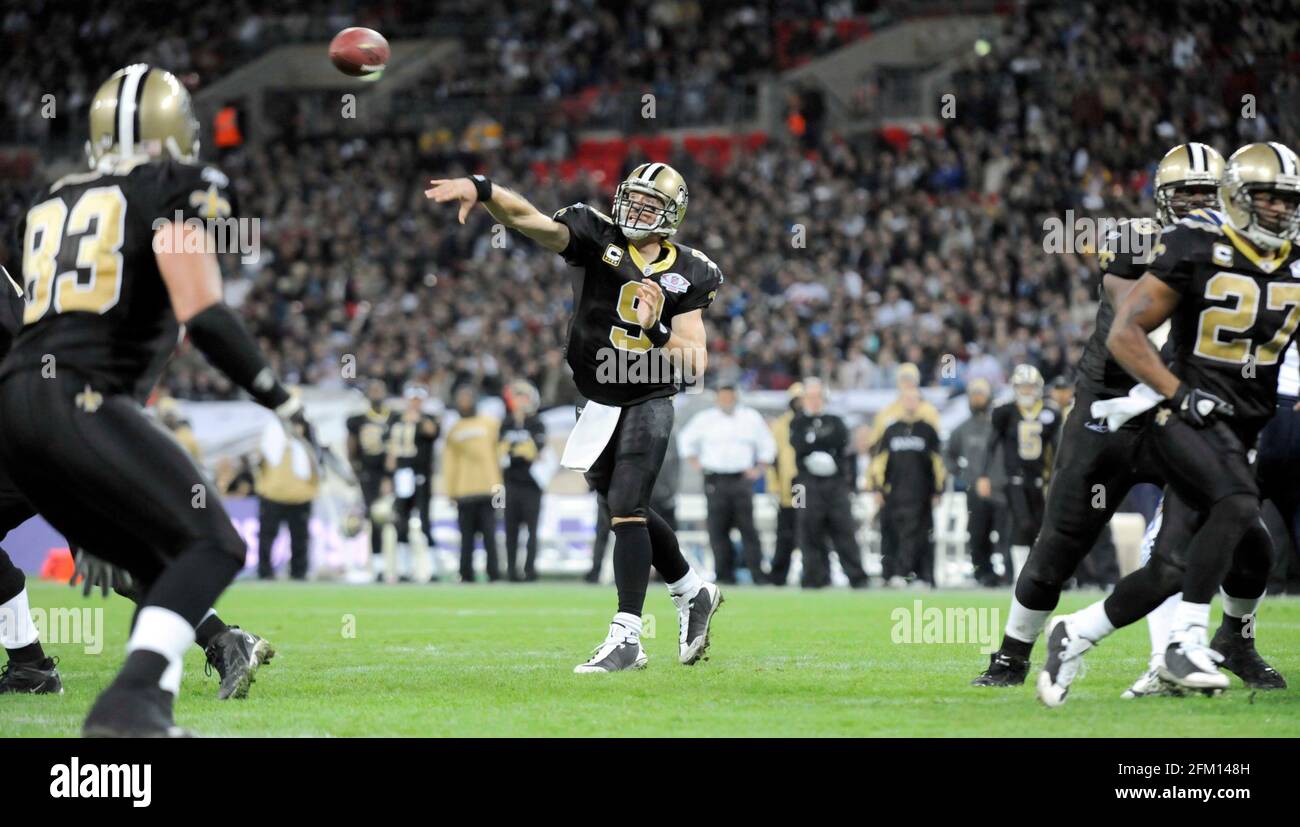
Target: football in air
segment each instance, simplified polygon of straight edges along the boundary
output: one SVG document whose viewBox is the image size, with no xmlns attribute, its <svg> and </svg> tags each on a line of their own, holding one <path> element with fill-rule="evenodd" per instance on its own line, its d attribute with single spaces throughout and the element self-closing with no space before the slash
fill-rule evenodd
<svg viewBox="0 0 1300 827">
<path fill-rule="evenodd" d="M 390 57 L 390 47 L 383 35 L 371 29 L 362 27 L 352 27 L 341 30 L 331 41 L 329 53 L 332 62 L 342 73 L 355 77 L 365 77 L 376 75 L 384 70 Z"/>
</svg>

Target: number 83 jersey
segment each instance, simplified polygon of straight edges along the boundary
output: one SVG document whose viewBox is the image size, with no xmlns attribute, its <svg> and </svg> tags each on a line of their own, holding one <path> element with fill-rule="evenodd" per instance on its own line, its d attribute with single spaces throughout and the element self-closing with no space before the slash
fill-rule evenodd
<svg viewBox="0 0 1300 827">
<path fill-rule="evenodd" d="M 561 256 L 576 269 L 573 276 L 574 304 L 565 353 L 580 394 L 594 402 L 624 407 L 678 392 L 679 383 L 662 351 L 653 347 L 638 323 L 636 291 L 642 277 L 654 278 L 661 287 L 663 299 L 656 318 L 670 329 L 675 315 L 709 307 L 724 279 L 718 267 L 701 251 L 664 240 L 658 260 L 646 263 L 609 217 L 581 203 L 559 210 L 553 218 L 569 228 L 571 240 Z"/>
<path fill-rule="evenodd" d="M 47 368 L 51 356 L 56 370 L 72 369 L 101 392 L 130 394 L 140 399 L 147 397 L 178 341 L 178 326 L 154 256 L 154 232 L 165 221 L 203 221 L 221 237 L 230 237 L 213 220 L 230 221 L 233 210 L 226 177 L 214 168 L 171 160 L 109 159 L 95 171 L 66 176 L 48 187 L 17 225 L 25 303 L 22 330 L 0 373 Z"/>
<path fill-rule="evenodd" d="M 1186 384 L 1204 389 L 1233 404 L 1237 420 L 1244 425 L 1259 425 L 1274 414 L 1281 357 L 1300 324 L 1300 258 L 1290 241 L 1265 259 L 1227 225 L 1215 220 L 1217 213 L 1198 211 L 1164 232 L 1148 271 L 1182 295 L 1172 318 L 1170 336 L 1164 353 L 1167 360 L 1172 356 L 1171 370 Z"/>
</svg>

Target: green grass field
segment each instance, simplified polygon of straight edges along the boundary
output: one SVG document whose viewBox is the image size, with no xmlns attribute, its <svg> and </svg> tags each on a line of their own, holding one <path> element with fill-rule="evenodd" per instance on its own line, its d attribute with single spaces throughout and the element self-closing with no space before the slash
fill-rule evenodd
<svg viewBox="0 0 1300 827">
<path fill-rule="evenodd" d="M 203 736 L 1036 736 L 1300 736 L 1300 690 L 1252 694 L 1239 686 L 1218 698 L 1120 700 L 1119 693 L 1144 667 L 1148 645 L 1144 626 L 1122 631 L 1088 656 L 1088 671 L 1063 709 L 1049 711 L 1038 704 L 1029 686 L 1014 690 L 979 690 L 966 685 L 987 660 L 978 643 L 894 643 L 895 608 L 995 608 L 1004 620 L 1007 596 L 1000 592 L 801 592 L 732 587 L 715 621 L 711 660 L 688 669 L 676 663 L 676 617 L 663 586 L 653 583 L 646 610 L 655 620 L 656 637 L 645 642 L 651 660 L 646 671 L 613 675 L 573 675 L 570 670 L 601 640 L 613 607 L 613 588 L 572 585 L 476 586 L 352 586 L 240 583 L 221 600 L 221 615 L 273 641 L 279 655 L 261 673 L 247 701 L 216 701 L 216 677 L 205 678 L 201 652 L 190 651 L 176 719 Z M 0 697 L 0 736 L 74 736 L 93 697 L 110 681 L 120 662 L 132 605 L 118 598 L 84 600 L 69 587 L 33 582 L 30 595 L 36 608 L 104 607 L 105 647 L 100 655 L 85 654 L 80 644 L 49 645 L 59 657 L 66 690 L 62 697 Z M 1300 599 L 1268 600 L 1260 612 L 1260 647 L 1294 683 L 1300 680 Z M 1076 609 L 1096 596 L 1068 594 L 1061 608 Z"/>
</svg>

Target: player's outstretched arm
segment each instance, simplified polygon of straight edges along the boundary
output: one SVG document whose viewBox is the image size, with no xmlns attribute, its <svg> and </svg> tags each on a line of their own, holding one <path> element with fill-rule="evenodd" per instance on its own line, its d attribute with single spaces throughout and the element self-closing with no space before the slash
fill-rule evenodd
<svg viewBox="0 0 1300 827">
<path fill-rule="evenodd" d="M 1148 273 L 1140 279 L 1119 305 L 1106 344 L 1118 363 L 1133 376 L 1167 398 L 1173 398 L 1181 381 L 1165 365 L 1147 335 L 1172 315 L 1178 304 L 1180 296 L 1177 292 L 1158 278 Z"/>
<path fill-rule="evenodd" d="M 303 427 L 306 437 L 312 441 L 311 431 L 302 417 L 301 404 L 277 379 L 261 351 L 238 317 L 223 301 L 220 269 L 214 254 L 208 250 L 206 239 L 196 238 L 196 234 L 208 232 L 205 228 L 184 223 L 165 222 L 157 231 L 154 248 L 159 270 L 169 295 L 177 320 L 187 327 L 191 340 L 210 362 L 264 406 L 273 410 L 283 418 Z"/>
<path fill-rule="evenodd" d="M 553 252 L 563 252 L 568 246 L 570 238 L 569 228 L 541 212 L 521 195 L 485 179 L 459 178 L 430 180 L 431 188 L 425 191 L 426 197 L 437 203 L 460 202 L 458 218 L 463 225 L 475 203 L 481 203 L 495 219 L 507 227 L 519 231 Z"/>
</svg>

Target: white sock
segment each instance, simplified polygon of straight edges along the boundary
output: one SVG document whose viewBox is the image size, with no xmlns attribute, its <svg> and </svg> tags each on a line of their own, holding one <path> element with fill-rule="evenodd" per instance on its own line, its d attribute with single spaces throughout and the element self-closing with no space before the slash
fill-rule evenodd
<svg viewBox="0 0 1300 827">
<path fill-rule="evenodd" d="M 133 631 L 127 645 L 127 654 L 140 650 L 153 652 L 164 657 L 169 662 L 159 682 L 160 688 L 174 695 L 178 693 L 181 680 L 183 656 L 195 640 L 194 628 L 179 615 L 168 609 L 157 606 L 145 606 L 140 611 Z"/>
<path fill-rule="evenodd" d="M 1146 616 L 1151 645 L 1151 666 L 1157 667 L 1163 664 L 1165 652 L 1169 644 L 1171 628 L 1173 624 L 1176 608 L 1181 601 L 1181 592 L 1168 598 L 1159 606 Z"/>
<path fill-rule="evenodd" d="M 414 574 L 410 552 L 410 548 L 408 543 L 398 542 L 396 547 L 398 559 L 399 573 L 404 576 L 413 577 Z"/>
<path fill-rule="evenodd" d="M 1096 643 L 1116 630 L 1104 611 L 1104 601 L 1099 601 L 1075 613 L 1070 616 L 1070 623 L 1076 633 L 1083 638 Z"/>
<path fill-rule="evenodd" d="M 666 584 L 670 594 L 676 597 L 693 597 L 703 585 L 703 581 L 694 570 L 693 568 L 688 568 L 687 574 L 677 581 Z"/>
<path fill-rule="evenodd" d="M 1264 597 L 1264 593 L 1255 598 L 1245 598 L 1230 596 L 1220 588 L 1220 593 L 1222 597 L 1224 614 L 1240 620 L 1256 612 Z"/>
<path fill-rule="evenodd" d="M 37 630 L 31 616 L 28 594 L 25 586 L 16 596 L 0 605 L 0 647 L 7 649 L 18 649 L 32 644 L 38 640 Z"/>
<path fill-rule="evenodd" d="M 1208 626 L 1210 611 L 1210 604 L 1201 604 L 1189 603 L 1185 599 L 1180 601 L 1175 610 L 1171 632 L 1171 641 L 1182 643 L 1206 644 L 1206 631 Z"/>
<path fill-rule="evenodd" d="M 1021 570 L 1026 562 L 1031 551 L 1030 546 L 1012 545 L 1009 550 L 1013 572 L 1012 573 L 1013 582 L 1017 579 Z"/>
<path fill-rule="evenodd" d="M 1013 596 L 1008 619 L 1005 629 L 1005 634 L 1009 637 L 1026 643 L 1033 644 L 1041 634 L 1051 614 L 1051 610 L 1032 610 L 1025 607 Z"/>
<path fill-rule="evenodd" d="M 615 614 L 609 632 L 609 637 L 623 637 L 638 640 L 642 629 L 642 621 L 641 617 L 628 613 L 619 612 Z"/>
</svg>

